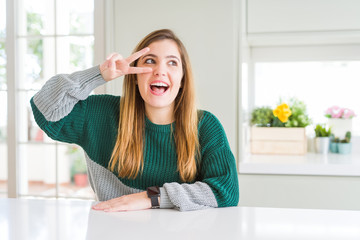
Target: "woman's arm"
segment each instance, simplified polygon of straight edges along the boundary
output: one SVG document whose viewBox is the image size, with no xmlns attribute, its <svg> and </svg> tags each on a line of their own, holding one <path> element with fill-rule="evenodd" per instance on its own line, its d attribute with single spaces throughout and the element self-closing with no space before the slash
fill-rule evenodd
<svg viewBox="0 0 360 240">
<path fill-rule="evenodd" d="M 161 193 L 160 202 L 160 208 L 175 208 L 181 211 L 186 211 L 199 210 L 208 208 L 237 206 L 239 199 L 239 191 L 237 171 L 234 157 L 229 149 L 221 149 L 215 153 L 203 162 L 201 173 L 202 180 L 191 184 L 184 183 L 180 184 L 175 182 L 169 183 L 165 183 L 160 189 Z M 145 192 L 135 193 L 136 194 L 125 195 L 121 197 L 102 202 L 94 206 L 93 209 L 107 211 L 123 211 L 147 209 L 151 208 L 151 203 Z"/>
<path fill-rule="evenodd" d="M 203 209 L 211 207 L 220 207 L 237 206 L 239 199 L 239 193 L 238 176 L 234 157 L 231 151 L 224 131 L 220 123 L 215 116 L 210 113 L 206 112 L 199 125 L 199 139 L 201 146 L 201 153 L 202 157 L 198 176 L 196 182 L 191 184 L 183 183 L 181 184 L 176 182 L 166 183 L 161 187 L 160 208 L 176 208 L 182 211 L 186 211 Z M 93 208 L 97 210 L 116 211 L 137 210 L 149 208 L 149 200 L 145 191 L 140 194 L 132 194 L 112 199 L 98 204 Z"/>
<path fill-rule="evenodd" d="M 52 139 L 64 142 L 79 144 L 84 135 L 83 129 L 87 105 L 87 101 L 85 100 L 93 89 L 106 82 L 102 77 L 98 66 L 86 70 L 77 72 L 70 74 L 60 74 L 55 76 L 48 80 L 39 92 L 32 98 L 30 102 L 35 120 L 41 129 Z"/>
<path fill-rule="evenodd" d="M 106 82 L 103 79 L 98 65 L 84 71 L 81 71 L 70 74 L 60 74 L 55 76 L 48 80 L 39 92 L 33 97 L 32 102 L 45 118 L 47 121 L 56 122 L 68 115 L 72 110 L 77 102 L 86 99 L 92 90 Z"/>
<path fill-rule="evenodd" d="M 68 115 L 78 101 L 86 99 L 92 90 L 106 82 L 110 81 L 124 75 L 129 74 L 143 73 L 152 71 L 151 68 L 130 67 L 130 63 L 149 51 L 149 48 L 145 48 L 140 51 L 133 54 L 124 60 L 121 55 L 116 53 L 110 54 L 104 62 L 100 66 L 96 66 L 86 70 L 77 72 L 70 74 L 60 74 L 51 78 L 34 97 L 33 101 L 39 111 L 43 114 L 47 121 L 57 121 Z"/>
<path fill-rule="evenodd" d="M 130 67 L 130 63 L 150 50 L 147 48 L 133 54 L 124 60 L 119 54 L 115 53 L 111 54 L 102 64 L 83 71 L 79 71 L 71 74 L 60 74 L 55 76 L 48 80 L 42 88 L 31 100 L 31 104 L 33 111 L 34 117 L 40 128 L 44 130 L 52 139 L 72 143 L 78 143 L 82 138 L 84 133 L 82 127 L 84 123 L 87 104 L 85 100 L 93 89 L 107 82 L 126 74 L 142 73 L 152 71 L 151 68 L 146 68 Z"/>
<path fill-rule="evenodd" d="M 238 178 L 235 161 L 234 157 L 229 149 L 221 149 L 206 159 L 203 159 L 200 176 L 201 180 L 192 184 L 166 183 L 161 189 L 161 197 L 160 204 L 162 208 L 171 207 L 171 204 L 181 211 L 186 211 L 203 209 L 211 207 L 222 207 L 237 206 L 239 199 L 239 193 Z"/>
<path fill-rule="evenodd" d="M 161 189 L 161 207 L 165 207 L 169 202 L 181 211 L 196 210 L 211 207 L 218 207 L 237 206 L 239 199 L 239 190 L 238 177 L 235 159 L 232 153 L 224 130 L 219 120 L 214 115 L 209 112 L 203 111 L 202 116 L 199 122 L 199 139 L 201 154 L 201 159 L 198 178 L 198 181 L 192 184 L 166 183 Z"/>
</svg>

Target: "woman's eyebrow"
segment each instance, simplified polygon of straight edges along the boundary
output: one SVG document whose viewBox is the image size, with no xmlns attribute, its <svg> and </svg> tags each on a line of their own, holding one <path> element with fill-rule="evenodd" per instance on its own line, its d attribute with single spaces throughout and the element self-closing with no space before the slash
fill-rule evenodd
<svg viewBox="0 0 360 240">
<path fill-rule="evenodd" d="M 174 58 L 178 60 L 180 63 L 180 59 L 176 56 L 174 55 L 170 55 L 165 58 Z"/>
<path fill-rule="evenodd" d="M 157 58 L 158 56 L 154 54 L 148 54 L 143 56 L 142 55 L 141 59 L 145 59 L 143 58 L 150 57 Z M 169 55 L 165 57 L 168 58 L 174 58 L 177 59 L 180 63 L 180 60 L 177 56 L 173 55 Z"/>
<path fill-rule="evenodd" d="M 140 58 L 152 57 L 157 58 L 157 56 L 153 54 L 148 54 L 143 56 Z"/>
</svg>

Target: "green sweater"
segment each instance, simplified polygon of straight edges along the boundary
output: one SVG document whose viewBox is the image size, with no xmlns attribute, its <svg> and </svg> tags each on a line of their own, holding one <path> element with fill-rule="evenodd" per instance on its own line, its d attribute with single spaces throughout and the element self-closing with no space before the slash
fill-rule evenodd
<svg viewBox="0 0 360 240">
<path fill-rule="evenodd" d="M 214 115 L 206 111 L 201 111 L 198 127 L 198 132 L 201 153 L 200 164 L 196 179 L 190 183 L 183 183 L 180 179 L 177 169 L 177 156 L 174 141 L 174 137 L 171 133 L 171 125 L 157 125 L 153 123 L 145 116 L 145 128 L 144 171 L 134 179 L 121 178 L 107 169 L 111 154 L 116 141 L 119 116 L 120 97 L 109 95 L 94 95 L 88 96 L 91 90 L 106 82 L 102 79 L 98 66 L 87 70 L 67 75 L 57 75 L 50 79 L 44 86 L 31 100 L 31 104 L 36 122 L 45 133 L 53 139 L 58 141 L 77 144 L 84 149 L 87 162 L 90 183 L 98 199 L 102 201 L 128 194 L 144 191 L 149 186 L 160 186 L 161 193 L 160 208 L 171 208 L 175 207 L 182 211 L 202 209 L 210 207 L 216 207 L 237 206 L 239 198 L 239 188 L 235 160 L 231 151 L 222 125 Z"/>
</svg>

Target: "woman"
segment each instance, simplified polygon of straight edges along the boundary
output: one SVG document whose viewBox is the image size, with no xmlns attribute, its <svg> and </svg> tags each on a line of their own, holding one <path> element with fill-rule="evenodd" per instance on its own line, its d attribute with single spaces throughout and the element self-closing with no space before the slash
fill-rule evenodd
<svg viewBox="0 0 360 240">
<path fill-rule="evenodd" d="M 32 99 L 31 104 L 36 122 L 54 140 L 77 144 L 84 149 L 88 168 L 89 180 L 98 200 L 103 201 L 92 207 L 96 210 L 113 211 L 122 211 L 155 208 L 176 208 L 182 211 L 195 210 L 213 207 L 237 206 L 239 198 L 238 180 L 235 161 L 222 126 L 215 116 L 206 111 L 196 111 L 194 82 L 187 52 L 181 41 L 170 30 L 162 29 L 151 33 L 140 42 L 131 56 L 125 59 L 116 53 L 110 55 L 102 65 L 68 75 L 62 74 L 52 77 Z M 89 95 L 93 88 L 124 75 L 123 92 L 122 97 L 107 95 Z"/>
</svg>

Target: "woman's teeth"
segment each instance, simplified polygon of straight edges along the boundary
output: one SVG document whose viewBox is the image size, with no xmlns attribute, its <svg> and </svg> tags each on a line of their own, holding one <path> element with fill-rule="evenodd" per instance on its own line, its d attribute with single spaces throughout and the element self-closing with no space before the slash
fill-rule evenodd
<svg viewBox="0 0 360 240">
<path fill-rule="evenodd" d="M 167 84 L 163 83 L 158 82 L 160 83 L 154 83 L 150 85 L 151 90 L 157 95 L 161 95 L 162 94 L 167 90 L 168 90 L 169 86 Z"/>
</svg>

